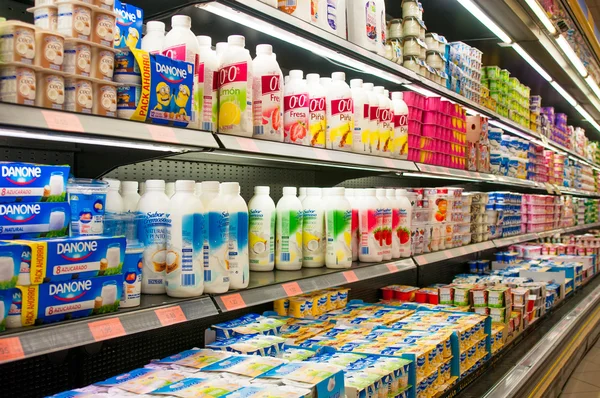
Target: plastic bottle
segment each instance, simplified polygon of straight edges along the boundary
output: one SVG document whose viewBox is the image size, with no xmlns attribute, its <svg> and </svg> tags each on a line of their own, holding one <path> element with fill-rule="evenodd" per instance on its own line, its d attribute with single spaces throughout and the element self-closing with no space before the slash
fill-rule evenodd
<svg viewBox="0 0 600 398">
<path fill-rule="evenodd" d="M 228 46 L 228 42 L 217 42 L 215 46 L 215 50 L 218 62 L 218 64 L 219 70 L 222 66 L 222 62 L 223 56 L 227 50 Z M 217 86 L 218 84 L 218 77 L 217 79 Z"/>
<path fill-rule="evenodd" d="M 346 37 L 346 0 L 320 0 L 318 3 L 317 25 L 322 29 L 345 39 Z"/>
<path fill-rule="evenodd" d="M 141 49 L 148 52 L 152 54 L 156 53 L 160 53 L 164 48 L 165 38 L 165 24 L 160 21 L 147 21 L 146 24 L 146 33 L 142 39 Z"/>
<path fill-rule="evenodd" d="M 173 182 L 168 182 L 170 183 L 166 183 L 165 191 L 166 195 L 170 198 L 175 194 L 175 183 Z"/>
<path fill-rule="evenodd" d="M 352 249 L 352 262 L 358 261 L 358 248 L 359 244 L 358 221 L 358 201 L 359 199 L 356 193 L 357 190 L 350 188 L 345 188 L 345 193 L 346 199 L 350 202 L 352 209 L 351 237 L 352 241 L 351 247 Z"/>
<path fill-rule="evenodd" d="M 197 128 L 207 131 L 216 132 L 218 123 L 218 96 L 217 98 L 218 89 L 215 78 L 218 78 L 219 62 L 215 51 L 212 50 L 212 39 L 208 36 L 196 36 L 199 48 L 198 59 L 198 68 L 198 97 L 199 103 L 197 107 L 199 110 L 199 116 L 196 123 Z"/>
<path fill-rule="evenodd" d="M 135 212 L 137 209 L 139 201 L 141 197 L 138 193 L 138 181 L 123 181 L 121 185 L 121 194 L 123 202 L 123 211 L 128 212 Z"/>
<path fill-rule="evenodd" d="M 376 191 L 376 196 L 380 203 L 379 211 L 382 216 L 382 224 L 380 232 L 380 238 L 375 238 L 380 240 L 383 251 L 383 260 L 390 260 L 392 257 L 391 249 L 392 243 L 392 212 L 393 204 L 387 198 L 386 193 L 386 189 L 378 188 Z"/>
<path fill-rule="evenodd" d="M 392 92 L 392 102 L 394 135 L 394 142 L 393 147 L 394 151 L 392 156 L 401 159 L 408 159 L 408 108 L 406 104 L 403 100 L 403 92 Z"/>
<path fill-rule="evenodd" d="M 355 44 L 373 52 L 377 52 L 378 30 L 378 25 L 379 16 L 377 12 L 375 0 L 346 0 L 348 33 L 348 40 Z"/>
<path fill-rule="evenodd" d="M 384 156 L 392 156 L 389 149 L 390 131 L 390 101 L 385 96 L 385 89 L 381 86 L 374 87 L 374 91 L 378 96 L 379 106 L 377 115 L 379 130 L 379 155 Z"/>
<path fill-rule="evenodd" d="M 240 195 L 240 187 L 238 182 L 227 182 L 220 185 L 221 189 L 226 196 L 224 201 L 227 203 L 229 215 L 229 234 L 228 253 L 230 289 L 243 289 L 247 287 L 249 282 L 249 270 L 248 237 L 249 226 L 248 215 L 248 208 L 245 201 Z"/>
<path fill-rule="evenodd" d="M 289 73 L 290 78 L 289 83 L 285 85 L 284 92 L 284 142 L 306 145 L 310 145 L 310 140 L 307 131 L 309 123 L 309 100 L 308 87 L 306 83 L 303 79 L 303 72 L 300 70 L 291 70 Z"/>
<path fill-rule="evenodd" d="M 350 268 L 352 264 L 352 207 L 349 201 L 345 197 L 345 189 L 342 187 L 333 187 L 325 190 L 324 202 L 326 207 L 325 217 L 326 221 L 326 235 L 327 239 L 326 256 L 326 268 Z"/>
<path fill-rule="evenodd" d="M 195 189 L 194 193 L 196 197 L 200 198 L 202 193 L 202 183 L 196 183 L 195 185 Z"/>
<path fill-rule="evenodd" d="M 229 217 L 228 196 L 223 189 L 219 189 L 219 194 L 210 202 L 206 211 L 208 215 L 207 242 L 205 250 L 208 250 L 208 261 L 204 261 L 204 285 L 205 293 L 219 294 L 227 292 L 230 286 L 229 267 Z M 203 195 L 205 194 L 203 184 Z"/>
<path fill-rule="evenodd" d="M 380 155 L 380 125 L 378 117 L 379 111 L 379 96 L 374 92 L 374 88 L 372 83 L 363 83 L 363 88 L 367 93 L 369 100 L 369 107 L 370 129 L 370 153 L 373 155 Z"/>
<path fill-rule="evenodd" d="M 279 10 L 308 22 L 311 22 L 311 1 L 307 0 L 278 0 L 278 6 Z"/>
<path fill-rule="evenodd" d="M 194 194 L 195 182 L 191 180 L 179 180 L 175 182 L 176 192 L 170 201 L 168 213 L 171 223 L 168 229 L 166 263 L 166 294 L 172 297 L 197 297 L 203 293 L 203 275 L 204 211 L 201 201 Z"/>
<path fill-rule="evenodd" d="M 121 181 L 114 179 L 107 178 L 103 180 L 108 183 L 108 191 L 106 196 L 105 209 L 105 213 L 120 213 L 124 212 L 124 203 L 122 198 L 119 192 L 121 185 Z"/>
<path fill-rule="evenodd" d="M 353 109 L 352 92 L 345 80 L 345 72 L 334 72 L 332 75 L 332 83 L 327 89 L 326 99 L 327 97 L 327 125 L 326 148 L 347 151 L 352 151 L 353 129 Z"/>
<path fill-rule="evenodd" d="M 278 0 L 258 0 L 261 2 L 271 6 L 272 7 L 277 8 L 278 6 Z"/>
<path fill-rule="evenodd" d="M 253 84 L 253 137 L 256 138 L 282 142 L 283 138 L 283 89 L 281 77 L 282 73 L 280 68 L 275 58 L 272 53 L 272 46 L 267 44 L 261 44 L 256 47 L 256 56 L 252 63 L 254 83 Z"/>
<path fill-rule="evenodd" d="M 300 200 L 301 204 L 306 197 L 307 195 L 307 189 L 309 188 L 304 187 L 300 187 L 298 191 L 299 192 L 298 197 L 298 199 Z"/>
<path fill-rule="evenodd" d="M 200 50 L 197 39 L 191 29 L 191 18 L 186 15 L 174 15 L 171 19 L 171 24 L 172 28 L 165 37 L 162 54 L 170 58 L 188 62 L 194 65 L 194 86 L 192 90 L 192 121 L 187 127 L 197 128 L 197 121 L 201 111 L 198 107 L 197 101 L 199 88 L 198 87 L 198 55 Z"/>
<path fill-rule="evenodd" d="M 204 209 L 207 210 L 211 202 L 215 198 L 219 195 L 220 183 L 217 181 L 205 181 L 201 183 L 201 193 L 200 198 L 202 202 Z"/>
<path fill-rule="evenodd" d="M 376 50 L 378 55 L 385 56 L 385 47 L 387 39 L 387 26 L 386 15 L 385 0 L 375 0 L 376 4 L 376 10 L 378 18 L 377 23 L 378 21 L 377 29 L 378 37 Z"/>
<path fill-rule="evenodd" d="M 139 185 L 139 190 L 140 198 L 144 194 L 146 189 L 145 188 L 145 182 L 140 182 Z"/>
<path fill-rule="evenodd" d="M 382 215 L 378 210 L 381 205 L 377 198 L 375 189 L 364 189 L 361 194 L 362 198 L 359 201 L 359 224 L 360 244 L 358 254 L 360 262 L 381 262 L 383 259 L 383 248 L 381 244 Z"/>
<path fill-rule="evenodd" d="M 137 210 L 140 214 L 141 218 L 138 230 L 140 240 L 145 247 L 143 255 L 142 286 L 142 293 L 147 294 L 165 294 L 165 283 L 167 230 L 170 226 L 170 220 L 168 216 L 169 203 L 169 199 L 165 193 L 165 182 L 162 180 L 148 180 L 145 184 L 146 191 L 140 199 Z"/>
<path fill-rule="evenodd" d="M 306 196 L 302 201 L 303 213 L 302 242 L 303 261 L 302 266 L 306 268 L 316 268 L 325 266 L 326 241 L 325 224 L 325 212 L 321 189 L 319 188 L 308 188 Z"/>
<path fill-rule="evenodd" d="M 320 75 L 312 73 L 314 74 L 307 74 L 306 79 L 308 87 L 309 97 L 309 127 L 310 145 L 319 148 L 325 148 L 326 128 L 327 128 L 326 115 L 326 89 L 320 84 Z"/>
<path fill-rule="evenodd" d="M 245 36 L 233 35 L 228 37 L 227 48 L 221 59 L 221 64 L 219 72 L 219 132 L 234 135 L 251 137 L 253 132 L 252 107 L 252 86 L 253 82 L 252 69 L 252 59 L 244 47 L 245 43 Z"/>
<path fill-rule="evenodd" d="M 353 152 L 364 153 L 370 153 L 370 140 L 369 142 L 370 132 L 369 103 L 369 96 L 363 88 L 363 81 L 360 79 L 354 79 L 350 81 L 354 110 L 353 114 L 354 118 L 353 147 Z"/>
<path fill-rule="evenodd" d="M 392 102 L 390 96 L 389 90 L 385 89 L 384 92 L 384 96 L 386 99 L 388 106 L 388 111 L 386 116 L 384 120 L 386 125 L 389 136 L 388 145 L 387 156 L 393 157 L 394 151 L 394 118 Z"/>
<path fill-rule="evenodd" d="M 392 219 L 391 234 L 392 238 L 391 245 L 391 253 L 392 259 L 400 258 L 400 248 L 399 233 L 396 232 L 399 230 L 400 205 L 399 200 L 396 196 L 396 189 L 386 189 L 386 197 L 388 201 L 391 205 Z"/>
<path fill-rule="evenodd" d="M 398 202 L 398 227 L 394 233 L 394 237 L 397 237 L 399 241 L 399 250 L 401 258 L 409 258 L 412 254 L 411 242 L 412 226 L 412 205 L 410 197 L 412 194 L 403 189 L 396 189 L 396 198 Z"/>
<path fill-rule="evenodd" d="M 249 209 L 249 259 L 250 271 L 271 271 L 274 269 L 275 247 L 275 227 L 276 215 L 275 204 L 270 195 L 270 188 L 267 186 L 256 186 L 254 189 L 254 195 L 251 199 L 248 205 Z"/>
<path fill-rule="evenodd" d="M 296 196 L 296 187 L 283 187 L 283 197 L 278 201 L 276 209 L 277 213 L 276 226 L 276 248 L 275 265 L 278 270 L 298 270 L 302 268 L 302 236 L 303 208 L 301 203 Z"/>
</svg>

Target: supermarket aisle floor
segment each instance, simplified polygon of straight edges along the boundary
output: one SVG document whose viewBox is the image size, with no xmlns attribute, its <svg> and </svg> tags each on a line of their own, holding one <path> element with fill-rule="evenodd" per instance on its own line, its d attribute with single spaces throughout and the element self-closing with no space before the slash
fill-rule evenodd
<svg viewBox="0 0 600 398">
<path fill-rule="evenodd" d="M 569 380 L 563 389 L 560 398 L 600 398 L 600 340 L 598 340 L 592 349 L 586 355 L 582 361 L 574 371 Z"/>
</svg>

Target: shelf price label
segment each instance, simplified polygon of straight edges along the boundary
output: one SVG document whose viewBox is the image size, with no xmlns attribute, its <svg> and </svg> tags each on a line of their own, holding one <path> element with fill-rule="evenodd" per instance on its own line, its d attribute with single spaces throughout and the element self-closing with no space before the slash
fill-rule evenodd
<svg viewBox="0 0 600 398">
<path fill-rule="evenodd" d="M 256 143 L 251 139 L 241 137 L 237 137 L 236 140 L 238 144 L 241 148 L 242 150 L 250 152 L 261 152 Z"/>
<path fill-rule="evenodd" d="M 314 151 L 315 156 L 318 160 L 327 161 L 331 161 L 331 159 L 325 149 L 313 148 L 313 153 Z"/>
<path fill-rule="evenodd" d="M 360 280 L 359 279 L 356 275 L 354 271 L 347 271 L 342 273 L 347 282 L 350 283 L 356 282 Z"/>
<path fill-rule="evenodd" d="M 175 131 L 170 127 L 151 125 L 150 124 L 146 126 L 151 136 L 154 141 L 178 144 L 179 140 L 176 135 Z"/>
<path fill-rule="evenodd" d="M 239 293 L 235 293 L 237 294 L 231 294 L 223 296 L 220 297 L 227 311 L 233 311 L 233 310 L 245 308 L 247 306 L 242 297 Z"/>
<path fill-rule="evenodd" d="M 188 321 L 180 306 L 178 304 L 177 306 L 159 309 L 155 310 L 158 319 L 162 326 L 167 326 Z"/>
<path fill-rule="evenodd" d="M 387 263 L 386 265 L 390 273 L 394 273 L 399 272 L 399 268 L 400 264 L 398 263 Z"/>
<path fill-rule="evenodd" d="M 114 338 L 121 337 L 126 335 L 126 333 L 121 322 L 119 318 L 109 318 L 111 319 L 102 320 L 88 323 L 88 326 L 93 337 L 96 342 Z"/>
<path fill-rule="evenodd" d="M 0 363 L 3 362 L 21 359 L 25 357 L 23 349 L 19 337 L 9 337 L 0 339 Z"/>
<path fill-rule="evenodd" d="M 76 114 L 64 112 L 58 112 L 54 111 L 42 110 L 41 113 L 44 118 L 49 129 L 53 130 L 64 131 L 68 131 L 72 132 L 83 133 L 84 131 L 83 127 L 79 118 Z"/>
<path fill-rule="evenodd" d="M 282 288 L 283 288 L 288 297 L 299 295 L 303 293 L 303 292 L 298 283 L 296 282 L 292 282 L 288 283 L 282 284 Z"/>
</svg>

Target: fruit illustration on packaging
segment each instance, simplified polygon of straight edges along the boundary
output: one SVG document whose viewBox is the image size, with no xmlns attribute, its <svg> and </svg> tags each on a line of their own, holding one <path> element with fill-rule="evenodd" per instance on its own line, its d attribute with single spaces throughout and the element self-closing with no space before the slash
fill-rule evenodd
<svg viewBox="0 0 600 398">
<path fill-rule="evenodd" d="M 325 120 L 320 120 L 320 121 L 313 123 L 310 124 L 310 132 L 312 137 L 311 140 L 310 145 L 315 147 L 317 143 L 321 143 L 324 144 L 324 136 L 326 128 L 326 124 Z"/>
<path fill-rule="evenodd" d="M 240 108 L 236 103 L 232 102 L 224 102 L 221 106 L 219 112 L 219 125 L 220 127 L 224 126 L 239 125 L 241 120 L 241 112 Z"/>
<path fill-rule="evenodd" d="M 286 13 L 291 14 L 296 10 L 297 6 L 297 1 L 308 1 L 306 0 L 291 0 L 293 1 L 285 0 L 279 0 L 278 3 L 278 8 Z"/>
<path fill-rule="evenodd" d="M 267 240 L 251 232 L 249 235 L 249 238 L 250 248 L 254 253 L 259 254 L 264 253 L 267 247 Z"/>
<path fill-rule="evenodd" d="M 290 128 L 290 140 L 293 142 L 297 142 L 301 141 L 306 137 L 307 131 L 306 125 L 305 123 L 301 121 L 296 121 Z"/>
<path fill-rule="evenodd" d="M 399 227 L 396 232 L 401 244 L 405 244 L 405 243 L 409 242 L 410 238 L 410 234 L 411 234 L 408 228 L 404 227 Z"/>
<path fill-rule="evenodd" d="M 306 248 L 311 251 L 315 251 L 319 248 L 320 244 L 320 238 L 311 233 L 307 231 L 303 231 L 302 238 L 304 240 L 302 240 Z"/>
</svg>

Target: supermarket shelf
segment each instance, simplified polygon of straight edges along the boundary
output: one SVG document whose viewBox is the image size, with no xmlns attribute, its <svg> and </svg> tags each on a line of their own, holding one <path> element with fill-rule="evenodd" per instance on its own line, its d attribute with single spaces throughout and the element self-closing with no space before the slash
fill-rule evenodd
<svg viewBox="0 0 600 398">
<path fill-rule="evenodd" d="M 414 257 L 415 262 L 420 266 L 435 263 L 446 260 L 459 257 L 486 250 L 491 249 L 495 247 L 492 241 L 488 241 L 444 250 L 425 254 Z"/>
<path fill-rule="evenodd" d="M 529 241 L 534 240 L 538 238 L 537 234 L 533 233 L 528 233 L 526 234 L 498 239 L 493 240 L 494 245 L 498 248 L 508 246 L 515 244 Z"/>
<path fill-rule="evenodd" d="M 143 332 L 183 322 L 204 318 L 219 314 L 211 298 L 207 296 L 191 299 L 174 299 L 164 295 L 143 295 L 141 306 L 129 309 L 121 309 L 115 313 L 90 317 L 53 324 L 12 329 L 0 334 L 0 364 L 54 352 L 111 339 Z"/>
<path fill-rule="evenodd" d="M 351 269 L 304 268 L 294 271 L 251 272 L 249 285 L 247 289 L 216 296 L 215 301 L 219 309 L 224 312 L 236 310 L 269 302 L 294 295 L 313 292 L 322 289 L 371 279 L 417 268 L 411 258 L 375 264 L 354 264 Z"/>
</svg>

